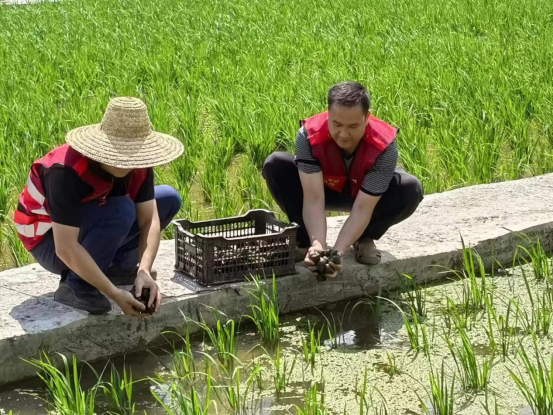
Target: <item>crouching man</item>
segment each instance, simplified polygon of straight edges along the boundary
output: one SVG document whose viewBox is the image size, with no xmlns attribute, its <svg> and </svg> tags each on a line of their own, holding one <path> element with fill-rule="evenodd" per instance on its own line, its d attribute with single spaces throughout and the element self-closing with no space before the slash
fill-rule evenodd
<svg viewBox="0 0 553 415">
<path fill-rule="evenodd" d="M 154 186 L 154 174 L 152 167 L 170 162 L 183 153 L 183 144 L 174 137 L 152 131 L 147 108 L 138 98 L 115 98 L 110 101 L 100 124 L 81 127 L 71 131 L 66 136 L 66 143 L 33 163 L 28 181 L 20 197 L 14 220 L 19 236 L 25 247 L 42 267 L 55 274 L 61 275 L 61 282 L 54 296 L 54 301 L 94 314 L 102 314 L 111 310 L 110 297 L 126 314 L 137 315 L 146 308 L 127 291 L 115 286 L 135 284 L 136 295 L 140 297 L 143 289 L 150 289 L 148 305 L 158 310 L 162 299 L 159 287 L 151 276 L 153 263 L 159 246 L 161 230 L 167 226 L 180 209 L 181 201 L 179 194 L 169 186 Z"/>
<path fill-rule="evenodd" d="M 376 247 L 374 241 L 380 239 L 391 226 L 409 218 L 424 197 L 420 181 L 397 166 L 398 156 L 397 129 L 370 115 L 370 96 L 364 86 L 355 82 L 345 82 L 333 86 L 328 92 L 328 111 L 302 121 L 296 140 L 296 155 L 277 152 L 268 157 L 263 166 L 263 175 L 274 199 L 291 221 L 299 224 L 298 241 L 299 245 L 298 260 L 304 259 L 306 264 L 312 267 L 319 252 L 327 249 L 326 243 L 327 229 L 325 211 L 352 212 L 343 227 L 333 248 L 338 251 L 339 257 L 354 246 L 357 262 L 372 265 L 380 263 L 381 253 Z"/>
</svg>

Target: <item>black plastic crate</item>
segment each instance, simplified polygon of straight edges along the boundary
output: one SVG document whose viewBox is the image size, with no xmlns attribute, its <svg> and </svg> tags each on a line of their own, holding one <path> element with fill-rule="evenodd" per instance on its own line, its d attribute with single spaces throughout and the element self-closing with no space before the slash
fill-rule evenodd
<svg viewBox="0 0 553 415">
<path fill-rule="evenodd" d="M 185 220 L 174 220 L 175 234 L 175 268 L 204 285 L 214 285 L 245 280 L 245 276 L 256 274 L 263 276 L 281 276 L 295 273 L 295 256 L 297 244 L 297 224 L 287 224 L 278 220 L 272 212 L 260 209 L 248 211 L 244 216 L 197 222 Z"/>
</svg>

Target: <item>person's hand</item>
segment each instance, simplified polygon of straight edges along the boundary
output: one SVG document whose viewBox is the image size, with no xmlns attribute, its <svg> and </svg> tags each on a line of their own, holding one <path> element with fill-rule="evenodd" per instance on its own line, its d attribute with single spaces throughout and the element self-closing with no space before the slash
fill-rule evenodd
<svg viewBox="0 0 553 415">
<path fill-rule="evenodd" d="M 141 297 L 142 291 L 148 287 L 150 294 L 148 301 L 148 310 L 155 304 L 155 312 L 158 312 L 161 305 L 162 297 L 161 293 L 157 284 L 151 277 L 147 271 L 143 270 L 139 270 L 137 277 L 135 281 L 135 293 L 137 297 Z"/>
<path fill-rule="evenodd" d="M 342 271 L 342 261 L 343 253 L 339 252 L 340 251 L 333 250 L 330 255 L 328 259 L 329 259 L 329 265 L 334 271 L 334 273 L 328 277 L 332 278 L 336 277 L 338 272 Z"/>
<path fill-rule="evenodd" d="M 141 316 L 140 311 L 145 311 L 145 307 L 142 303 L 135 299 L 133 295 L 129 292 L 121 289 L 117 289 L 111 297 L 126 315 L 137 316 Z"/>
<path fill-rule="evenodd" d="M 328 278 L 335 278 L 342 269 L 342 253 L 336 250 L 326 249 L 328 250 L 316 250 L 314 254 L 309 257 L 309 260 L 314 264 L 308 266 L 309 270 L 318 274 L 318 280 L 324 281 Z"/>
<path fill-rule="evenodd" d="M 305 264 L 312 272 L 316 272 L 316 263 L 320 257 L 322 252 L 324 249 L 323 247 L 320 243 L 316 242 L 308 249 L 304 262 Z"/>
</svg>

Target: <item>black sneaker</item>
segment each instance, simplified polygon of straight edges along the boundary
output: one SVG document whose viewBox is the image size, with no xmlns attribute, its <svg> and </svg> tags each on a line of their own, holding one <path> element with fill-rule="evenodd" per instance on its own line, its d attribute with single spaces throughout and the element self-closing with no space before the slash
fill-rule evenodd
<svg viewBox="0 0 553 415">
<path fill-rule="evenodd" d="M 138 272 L 138 266 L 130 270 L 125 270 L 119 267 L 114 265 L 107 270 L 106 275 L 114 285 L 118 286 L 125 285 L 134 285 L 135 280 Z M 152 269 L 151 274 L 152 279 L 156 280 L 157 276 L 157 271 L 153 270 Z"/>
<path fill-rule="evenodd" d="M 76 291 L 64 282 L 60 282 L 60 284 L 54 295 L 54 301 L 66 305 L 89 312 L 91 314 L 103 314 L 108 313 L 111 309 L 111 304 L 107 298 L 97 290 L 89 291 Z"/>
</svg>

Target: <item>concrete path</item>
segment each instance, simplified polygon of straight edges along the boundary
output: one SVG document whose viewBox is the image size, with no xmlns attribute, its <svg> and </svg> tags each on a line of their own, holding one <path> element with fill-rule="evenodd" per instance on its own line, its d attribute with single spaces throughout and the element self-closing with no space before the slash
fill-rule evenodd
<svg viewBox="0 0 553 415">
<path fill-rule="evenodd" d="M 385 251 L 383 263 L 372 268 L 357 264 L 351 253 L 345 257 L 343 274 L 336 279 L 320 283 L 302 266 L 297 266 L 297 274 L 278 279 L 279 303 L 283 313 L 350 298 L 377 293 L 379 289 L 396 289 L 398 273 L 409 273 L 421 281 L 443 278 L 443 268 L 434 266 L 459 267 L 460 235 L 490 263 L 493 257 L 506 265 L 510 263 L 515 245 L 525 242 L 517 232 L 524 232 L 533 237 L 539 236 L 548 250 L 553 246 L 553 174 L 517 181 L 469 187 L 427 196 L 413 216 L 390 230 L 377 245 Z M 117 309 L 104 316 L 93 316 L 53 302 L 53 295 L 59 279 L 36 265 L 4 271 L 0 275 L 0 385 L 34 375 L 34 370 L 19 359 L 37 357 L 40 350 L 54 351 L 88 360 L 103 358 L 145 347 L 163 331 L 183 326 L 181 312 L 195 319 L 204 304 L 216 307 L 232 317 L 238 317 L 247 311 L 248 299 L 242 283 L 210 288 L 200 286 L 173 271 L 174 241 L 163 241 L 155 266 L 164 298 L 164 305 L 160 313 L 147 320 L 141 320 L 125 316 Z M 330 218 L 329 242 L 334 241 L 346 217 Z"/>
</svg>

